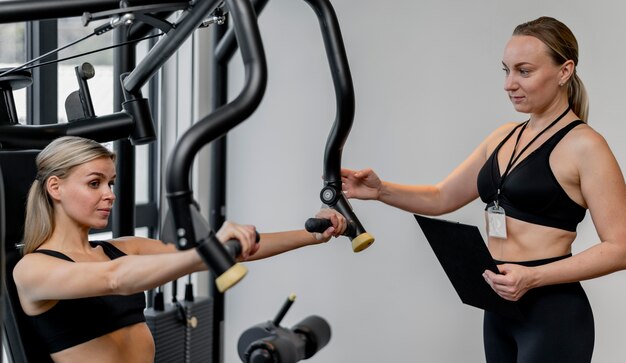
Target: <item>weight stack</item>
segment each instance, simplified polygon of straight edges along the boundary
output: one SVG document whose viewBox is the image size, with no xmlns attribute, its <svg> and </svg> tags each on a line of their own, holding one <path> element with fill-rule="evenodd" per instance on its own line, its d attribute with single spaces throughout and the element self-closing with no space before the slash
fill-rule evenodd
<svg viewBox="0 0 626 363">
<path fill-rule="evenodd" d="M 213 300 L 208 298 L 202 298 L 192 302 L 183 302 L 187 315 L 189 321 L 193 321 L 195 317 L 196 324 L 195 328 L 188 324 L 187 329 L 187 345 L 190 356 L 188 363 L 203 363 L 212 362 L 212 356 L 213 312 Z"/>
<path fill-rule="evenodd" d="M 199 298 L 192 302 L 182 301 L 177 304 L 165 304 L 164 311 L 155 311 L 152 307 L 145 310 L 146 321 L 152 333 L 155 344 L 155 363 L 212 363 L 213 300 L 209 298 Z"/>
<path fill-rule="evenodd" d="M 148 326 L 152 333 L 155 345 L 155 363 L 179 363 L 184 362 L 185 350 L 185 326 L 181 320 L 180 313 L 177 306 L 172 304 L 166 304 L 165 309 L 161 311 L 148 308 L 144 312 Z"/>
</svg>

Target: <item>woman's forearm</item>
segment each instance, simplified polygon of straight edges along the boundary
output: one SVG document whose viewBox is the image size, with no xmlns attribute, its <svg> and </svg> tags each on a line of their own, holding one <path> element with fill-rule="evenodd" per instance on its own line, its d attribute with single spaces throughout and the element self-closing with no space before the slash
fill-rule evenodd
<svg viewBox="0 0 626 363">
<path fill-rule="evenodd" d="M 611 241 L 606 241 L 595 245 L 569 258 L 534 268 L 535 272 L 532 285 L 534 287 L 587 280 L 605 275 L 621 270 L 626 269 L 626 248 L 624 244 Z"/>
<path fill-rule="evenodd" d="M 248 259 L 248 261 L 261 259 L 269 257 L 288 251 L 309 245 L 320 243 L 313 235 L 305 230 L 295 230 L 291 231 L 270 233 L 264 233 L 260 234 L 259 248 L 257 252 Z"/>
<path fill-rule="evenodd" d="M 434 215 L 439 215 L 445 213 L 441 201 L 441 194 L 438 188 L 432 185 L 406 185 L 383 181 L 378 200 L 389 205 L 415 214 Z"/>
<path fill-rule="evenodd" d="M 110 284 L 112 292 L 115 294 L 127 295 L 152 289 L 191 273 L 208 269 L 195 249 L 185 251 L 147 255 L 127 255 L 111 261 L 112 266 L 110 274 Z"/>
</svg>

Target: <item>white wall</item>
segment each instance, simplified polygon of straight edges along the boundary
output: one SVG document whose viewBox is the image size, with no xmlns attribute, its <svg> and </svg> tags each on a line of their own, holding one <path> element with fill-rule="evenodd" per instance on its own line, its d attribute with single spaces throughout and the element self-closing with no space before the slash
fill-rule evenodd
<svg viewBox="0 0 626 363">
<path fill-rule="evenodd" d="M 356 1 L 338 0 L 333 2 L 341 24 L 355 86 L 357 105 L 355 122 L 343 154 L 343 166 L 355 168 L 373 167 L 383 179 L 406 183 L 434 183 L 447 176 L 493 128 L 506 121 L 526 119 L 515 113 L 502 89 L 501 52 L 515 25 L 542 15 L 554 16 L 567 23 L 578 37 L 581 50 L 579 72 L 589 91 L 591 103 L 590 124 L 606 137 L 623 168 L 626 164 L 625 126 L 623 114 L 626 48 L 625 2 L 618 0 L 592 2 L 581 0 L 557 1 L 529 0 L 522 2 L 488 0 Z M 249 275 L 226 294 L 225 363 L 237 362 L 236 345 L 239 335 L 249 326 L 272 319 L 289 293 L 294 292 L 299 296 L 283 323 L 289 327 L 312 313 L 326 318 L 334 329 L 330 344 L 310 360 L 314 362 L 482 362 L 482 311 L 461 304 L 411 215 L 374 202 L 353 201 L 354 211 L 377 242 L 365 251 L 354 255 L 346 238 L 284 254 L 268 260 L 247 263 Z M 299 228 L 321 205 L 318 194 L 322 186 L 322 154 L 335 112 L 334 93 L 316 17 L 304 1 L 271 0 L 261 16 L 260 24 L 269 66 L 269 77 L 266 95 L 256 114 L 230 133 L 229 146 L 227 217 L 238 222 L 255 224 L 261 232 Z M 596 345 L 594 362 L 625 362 L 626 312 L 626 275 L 622 272 L 584 283 L 594 309 L 596 321 Z M 474 202 L 448 218 L 481 226 L 483 205 Z M 599 241 L 589 217 L 580 225 L 575 253 Z M 240 90 L 243 72 L 237 55 L 230 71 L 232 96 Z"/>
</svg>

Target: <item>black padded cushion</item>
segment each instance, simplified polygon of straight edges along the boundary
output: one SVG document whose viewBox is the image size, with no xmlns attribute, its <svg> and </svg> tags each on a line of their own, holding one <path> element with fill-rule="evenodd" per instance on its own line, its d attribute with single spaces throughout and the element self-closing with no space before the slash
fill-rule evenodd
<svg viewBox="0 0 626 363">
<path fill-rule="evenodd" d="M 49 355 L 42 350 L 43 344 L 33 328 L 30 320 L 21 309 L 12 275 L 13 268 L 21 257 L 21 252 L 14 246 L 22 241 L 25 212 L 25 204 L 28 191 L 36 175 L 35 159 L 39 150 L 9 151 L 0 150 L 0 202 L 3 206 L 0 210 L 0 224 L 4 224 L 4 236 L 0 235 L 1 241 L 6 258 L 5 266 L 2 270 L 5 283 L 2 296 L 3 314 L 3 322 L 6 339 L 7 354 L 10 361 L 17 363 L 47 363 L 52 361 Z"/>
<path fill-rule="evenodd" d="M 22 151 L 0 151 L 0 168 L 2 169 L 4 185 L 4 192 L 5 196 L 3 197 L 5 214 L 4 218 L 6 227 L 5 234 L 5 240 L 15 243 L 22 240 L 25 215 L 25 209 L 27 193 L 36 175 L 36 169 L 35 158 L 38 154 L 38 150 L 24 150 Z M 4 250 L 13 249 L 14 245 L 7 243 Z"/>
</svg>

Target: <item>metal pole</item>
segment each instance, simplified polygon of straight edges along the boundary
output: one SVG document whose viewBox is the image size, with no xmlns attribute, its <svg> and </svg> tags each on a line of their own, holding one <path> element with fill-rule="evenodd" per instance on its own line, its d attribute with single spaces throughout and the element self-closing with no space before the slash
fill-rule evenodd
<svg viewBox="0 0 626 363">
<path fill-rule="evenodd" d="M 114 143 L 117 156 L 116 167 L 117 175 L 115 189 L 117 199 L 113 207 L 112 222 L 112 229 L 114 237 L 134 235 L 135 223 L 135 151 L 129 140 L 121 140 Z M 123 102 L 125 101 L 120 78 L 121 74 L 131 71 L 134 67 L 136 62 L 136 51 L 134 45 L 127 45 L 115 49 L 114 54 L 114 93 L 113 97 L 114 101 L 114 111 L 119 111 Z M 127 41 L 127 27 L 123 26 L 114 30 L 114 38 L 116 43 Z"/>
<path fill-rule="evenodd" d="M 209 222 L 213 229 L 217 229 L 224 223 L 226 216 L 225 210 L 226 188 L 226 176 L 227 134 L 210 143 L 210 169 L 209 214 Z M 222 62 L 215 57 L 215 49 L 226 32 L 227 24 L 213 28 L 213 36 L 212 43 L 213 47 L 212 70 L 212 111 L 227 103 L 228 61 Z M 222 341 L 224 330 L 224 295 L 217 289 L 214 275 L 209 280 L 209 292 L 213 300 L 214 308 L 213 312 L 212 355 L 213 363 L 223 363 Z"/>
<path fill-rule="evenodd" d="M 56 101 L 58 97 L 58 66 L 56 62 L 42 67 L 33 69 L 32 74 L 33 84 L 27 90 L 30 100 L 28 105 L 27 120 L 27 124 L 33 125 L 52 124 L 58 123 L 58 109 Z M 57 35 L 58 31 L 57 20 L 46 20 L 42 21 L 35 21 L 27 23 L 27 30 L 29 40 L 27 58 L 32 59 L 36 58 L 58 47 Z M 58 55 L 54 54 L 48 59 L 56 59 Z"/>
</svg>

